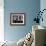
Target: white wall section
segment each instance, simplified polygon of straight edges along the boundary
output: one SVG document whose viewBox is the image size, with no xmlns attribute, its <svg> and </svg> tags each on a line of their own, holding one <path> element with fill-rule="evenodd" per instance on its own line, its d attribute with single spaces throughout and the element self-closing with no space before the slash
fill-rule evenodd
<svg viewBox="0 0 46 46">
<path fill-rule="evenodd" d="M 0 0 L 0 42 L 3 42 L 4 40 L 4 0 Z"/>
</svg>

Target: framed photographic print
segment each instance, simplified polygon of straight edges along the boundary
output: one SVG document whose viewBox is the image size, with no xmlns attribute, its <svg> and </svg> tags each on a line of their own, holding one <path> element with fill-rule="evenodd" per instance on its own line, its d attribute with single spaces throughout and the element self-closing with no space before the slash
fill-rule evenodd
<svg viewBox="0 0 46 46">
<path fill-rule="evenodd" d="M 25 13 L 11 13 L 10 16 L 10 24 L 13 25 L 18 25 L 16 26 L 21 25 L 25 25 Z"/>
</svg>

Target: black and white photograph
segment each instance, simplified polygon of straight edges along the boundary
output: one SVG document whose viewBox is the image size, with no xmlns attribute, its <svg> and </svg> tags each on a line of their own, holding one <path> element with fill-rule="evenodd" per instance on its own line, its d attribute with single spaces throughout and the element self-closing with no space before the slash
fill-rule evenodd
<svg viewBox="0 0 46 46">
<path fill-rule="evenodd" d="M 13 25 L 24 25 L 25 23 L 25 14 L 23 13 L 11 13 L 10 16 L 10 24 Z"/>
</svg>

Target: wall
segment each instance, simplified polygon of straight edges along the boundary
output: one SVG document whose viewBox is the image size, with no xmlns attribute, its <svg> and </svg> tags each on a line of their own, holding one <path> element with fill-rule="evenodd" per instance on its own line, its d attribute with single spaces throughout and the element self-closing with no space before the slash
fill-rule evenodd
<svg viewBox="0 0 46 46">
<path fill-rule="evenodd" d="M 3 0 L 0 0 L 0 42 L 4 41 L 4 6 L 3 8 L 4 4 Z"/>
<path fill-rule="evenodd" d="M 46 27 L 46 19 L 45 21 L 46 17 L 46 10 L 43 12 L 42 18 L 43 16 L 43 23 L 41 20 L 40 25 L 41 25 Z M 44 9 L 46 9 L 46 4 L 46 0 L 41 0 L 40 3 L 40 7 L 41 11 Z"/>
<path fill-rule="evenodd" d="M 40 0 L 4 0 L 4 36 L 5 40 L 10 41 L 17 41 L 21 38 L 25 36 L 30 30 L 31 32 L 32 27 L 32 23 L 35 23 L 33 21 L 34 17 L 38 16 L 36 15 L 36 11 L 37 13 L 40 9 Z M 10 23 L 10 13 L 12 12 L 19 13 L 17 12 L 21 13 L 21 12 L 26 14 L 26 25 L 24 26 L 11 26 Z"/>
</svg>

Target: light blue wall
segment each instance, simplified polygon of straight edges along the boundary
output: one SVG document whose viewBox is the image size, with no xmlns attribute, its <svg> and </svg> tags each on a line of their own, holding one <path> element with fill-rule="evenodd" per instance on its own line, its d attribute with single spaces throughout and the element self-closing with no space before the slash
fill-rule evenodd
<svg viewBox="0 0 46 46">
<path fill-rule="evenodd" d="M 4 34 L 5 38 L 4 36 L 5 40 L 10 41 L 17 41 L 21 38 L 25 36 L 30 30 L 31 32 L 32 26 L 32 22 L 34 18 L 35 16 L 36 18 L 36 12 L 39 11 L 40 7 L 40 0 L 4 0 Z M 10 14 L 11 12 L 15 12 L 16 13 L 20 12 L 21 14 L 21 12 L 26 14 L 26 25 L 24 26 L 10 26 Z"/>
<path fill-rule="evenodd" d="M 46 10 L 43 12 L 42 18 L 43 16 L 43 21 L 44 22 L 40 21 L 40 25 L 45 26 L 46 28 Z M 43 11 L 41 10 L 46 9 L 46 4 L 46 0 L 41 0 L 40 3 L 40 10 Z"/>
</svg>

